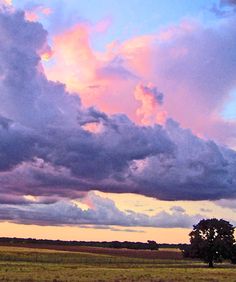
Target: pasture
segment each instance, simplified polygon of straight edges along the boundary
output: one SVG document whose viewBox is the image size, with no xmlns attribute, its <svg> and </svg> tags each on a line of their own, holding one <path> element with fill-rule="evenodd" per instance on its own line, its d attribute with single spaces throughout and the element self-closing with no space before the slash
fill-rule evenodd
<svg viewBox="0 0 236 282">
<path fill-rule="evenodd" d="M 236 281 L 236 267 L 228 263 L 219 264 L 213 269 L 208 269 L 206 265 L 199 261 L 188 260 L 181 258 L 181 253 L 177 250 L 141 251 L 123 250 L 115 250 L 93 249 L 84 247 L 79 252 L 70 250 L 69 251 L 63 250 L 46 249 L 47 245 L 40 249 L 31 246 L 23 247 L 18 247 L 0 246 L 0 281 L 21 281 L 28 282 L 41 281 L 45 282 L 84 281 L 90 282 L 91 281 L 117 281 L 157 281 L 161 282 L 168 281 L 225 281 Z M 118 251 L 118 253 L 113 252 Z"/>
</svg>

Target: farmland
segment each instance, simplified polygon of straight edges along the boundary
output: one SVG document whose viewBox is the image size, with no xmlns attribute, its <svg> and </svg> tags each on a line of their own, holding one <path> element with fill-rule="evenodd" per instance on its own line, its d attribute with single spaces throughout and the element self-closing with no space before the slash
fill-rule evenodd
<svg viewBox="0 0 236 282">
<path fill-rule="evenodd" d="M 140 251 L 120 250 L 121 253 L 117 254 L 112 253 L 112 250 L 106 250 L 106 253 L 96 253 L 100 250 L 88 248 L 84 247 L 82 251 L 73 251 L 46 249 L 46 245 L 43 249 L 24 247 L 18 247 L 0 246 L 0 281 L 24 281 L 28 282 L 39 281 L 51 281 L 55 282 L 68 281 L 129 281 L 200 281 L 236 281 L 236 268 L 229 263 L 222 264 L 213 269 L 209 269 L 201 262 L 182 259 L 181 254 L 178 250 Z"/>
</svg>

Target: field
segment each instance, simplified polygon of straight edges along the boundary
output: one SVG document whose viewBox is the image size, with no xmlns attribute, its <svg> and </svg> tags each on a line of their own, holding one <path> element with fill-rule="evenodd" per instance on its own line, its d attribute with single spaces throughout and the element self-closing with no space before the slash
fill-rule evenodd
<svg viewBox="0 0 236 282">
<path fill-rule="evenodd" d="M 64 250 L 56 250 L 59 246 L 54 247 L 50 246 L 39 249 L 32 246 L 22 247 L 18 247 L 0 246 L 0 281 L 22 281 L 27 282 L 40 281 L 47 282 L 51 281 L 55 282 L 68 281 L 115 281 L 160 281 L 158 282 L 171 281 L 236 281 L 236 267 L 228 263 L 218 265 L 213 269 L 208 269 L 205 264 L 198 261 L 184 260 L 178 250 L 140 251 L 103 249 L 99 248 L 79 247 L 83 249 L 77 250 L 64 247 Z"/>
</svg>

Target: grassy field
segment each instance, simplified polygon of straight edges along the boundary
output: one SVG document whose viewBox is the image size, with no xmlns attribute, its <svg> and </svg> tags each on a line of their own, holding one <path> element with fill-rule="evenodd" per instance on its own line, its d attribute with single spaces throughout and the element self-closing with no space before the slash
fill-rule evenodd
<svg viewBox="0 0 236 282">
<path fill-rule="evenodd" d="M 26 282 L 41 281 L 45 282 L 50 281 L 56 282 L 63 281 L 115 281 L 157 281 L 161 282 L 168 281 L 236 281 L 236 267 L 226 263 L 219 265 L 213 269 L 208 269 L 205 264 L 198 261 L 183 260 L 179 257 L 176 259 L 175 251 L 169 250 L 169 259 L 154 258 L 147 259 L 148 252 L 144 258 L 133 258 L 126 256 L 121 256 L 105 254 L 100 254 L 81 252 L 77 252 L 27 248 L 0 246 L 0 281 L 22 281 Z M 162 253 L 167 251 L 159 250 L 159 256 L 161 257 Z"/>
</svg>

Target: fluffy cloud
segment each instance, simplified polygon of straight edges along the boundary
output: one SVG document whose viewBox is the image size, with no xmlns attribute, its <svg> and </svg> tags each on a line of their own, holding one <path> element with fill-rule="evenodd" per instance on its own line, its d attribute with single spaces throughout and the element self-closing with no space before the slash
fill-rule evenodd
<svg viewBox="0 0 236 282">
<path fill-rule="evenodd" d="M 170 27 L 157 34 L 147 37 L 138 37 L 123 43 L 120 50 L 126 63 L 125 66 L 137 75 L 148 81 L 154 82 L 165 94 L 165 101 L 164 108 L 172 117 L 180 122 L 184 126 L 190 128 L 195 132 L 207 137 L 215 138 L 220 142 L 230 143 L 236 134 L 235 127 L 235 122 L 224 121 L 220 114 L 223 105 L 228 101 L 230 92 L 236 87 L 235 75 L 236 71 L 234 47 L 235 37 L 235 17 L 220 20 L 214 27 L 206 27 L 198 23 L 192 22 L 183 22 L 179 25 Z"/>
<path fill-rule="evenodd" d="M 11 5 L 12 5 L 12 1 L 10 0 L 0 0 L 0 5 L 4 7 L 4 6 L 8 6 L 7 7 Z"/>
<path fill-rule="evenodd" d="M 98 226 L 104 226 L 111 225 L 122 226 L 163 227 L 167 227 L 171 228 L 178 227 L 184 227 L 182 228 L 190 227 L 201 218 L 201 215 L 188 216 L 184 210 L 174 208 L 170 214 L 164 211 L 160 212 L 153 216 L 149 216 L 145 214 L 133 212 L 132 211 L 126 212 L 120 211 L 112 200 L 100 197 L 93 193 L 89 193 L 88 197 L 93 207 L 84 210 L 75 204 L 67 201 L 60 201 L 50 204 L 41 204 L 37 203 L 28 205 L 1 205 L 0 208 L 1 220 L 5 220 L 16 223 L 46 225 L 91 225 L 95 224 Z"/>
<path fill-rule="evenodd" d="M 84 213 L 65 200 L 82 197 L 85 192 L 95 188 L 103 192 L 136 193 L 168 200 L 185 199 L 215 199 L 236 197 L 236 152 L 213 142 L 198 138 L 189 130 L 184 130 L 174 121 L 168 118 L 164 125 L 154 124 L 150 126 L 141 126 L 136 124 L 123 114 L 110 115 L 92 107 L 83 107 L 78 94 L 67 92 L 64 85 L 58 82 L 49 81 L 43 71 L 40 56 L 50 49 L 47 43 L 47 33 L 40 24 L 25 20 L 23 11 L 8 11 L 4 9 L 0 14 L 0 136 L 0 200 L 4 203 L 20 203 L 30 205 L 30 211 L 34 208 L 46 218 L 46 210 L 50 215 L 50 209 L 63 210 L 72 214 L 72 223 Z M 119 73 L 126 74 L 125 80 L 136 79 L 121 67 L 122 62 L 118 61 L 102 70 L 111 72 L 112 80 Z M 143 85 L 141 98 L 149 96 L 160 106 L 163 96 L 155 88 Z M 21 215 L 31 222 L 29 206 L 9 207 L 9 214 L 5 213 L 6 218 L 12 214 Z M 96 221 L 100 224 L 117 224 L 105 216 L 105 223 L 97 218 L 95 213 L 85 214 L 85 223 Z M 161 213 L 154 218 L 158 223 L 169 217 L 170 223 L 177 224 L 169 214 Z M 42 205 L 32 204 L 32 199 L 24 199 L 25 195 L 41 197 Z M 87 129 L 90 124 L 99 124 L 100 130 L 95 132 Z M 121 223 L 128 226 L 130 218 L 121 214 Z M 139 223 L 146 221 L 150 219 L 140 214 Z M 92 54 L 78 53 L 83 58 Z M 77 65 L 78 71 L 82 68 L 87 65 Z M 177 76 L 177 65 L 173 69 Z M 205 98 L 211 102 L 210 94 Z M 64 224 L 62 215 L 60 224 Z M 10 190 L 12 196 L 7 198 Z M 98 212 L 103 213 L 102 207 Z"/>
<path fill-rule="evenodd" d="M 224 208 L 228 208 L 231 209 L 236 212 L 236 200 L 234 199 L 222 199 L 214 202 L 215 204 L 220 206 Z"/>
<path fill-rule="evenodd" d="M 236 71 L 234 45 L 236 35 L 235 30 L 236 20 L 234 12 L 231 16 L 218 19 L 214 24 L 206 26 L 198 22 L 184 20 L 180 24 L 170 26 L 154 34 L 135 37 L 121 43 L 112 42 L 103 53 L 94 51 L 90 44 L 91 33 L 88 26 L 81 24 L 56 36 L 53 41 L 54 56 L 56 63 L 46 67 L 46 71 L 49 77 L 56 80 L 64 81 L 70 89 L 79 91 L 83 102 L 87 105 L 97 105 L 100 109 L 109 113 L 125 112 L 135 122 L 143 121 L 140 117 L 139 104 L 135 99 L 134 95 L 137 84 L 150 82 L 158 86 L 159 90 L 165 94 L 165 102 L 162 110 L 179 122 L 185 127 L 190 128 L 196 133 L 207 138 L 213 138 L 234 147 L 236 135 L 235 121 L 229 121 L 224 119 L 221 114 L 224 107 L 230 100 L 230 94 L 236 87 L 235 75 Z M 235 5 L 225 6 L 231 9 Z M 229 4 L 234 1 L 223 1 Z M 71 71 L 71 76 L 65 75 Z M 83 69 L 77 68 L 79 64 Z"/>
<path fill-rule="evenodd" d="M 190 131 L 180 128 L 178 124 L 172 120 L 167 120 L 166 129 L 170 137 L 176 143 L 176 149 L 174 154 L 164 158 L 161 154 L 157 157 L 150 157 L 141 162 L 138 161 L 134 171 L 134 179 L 140 184 L 142 183 L 147 194 L 155 196 L 161 199 L 171 200 L 178 199 L 188 199 L 197 200 L 235 197 L 235 159 L 236 155 L 234 151 L 223 147 L 218 146 L 212 141 L 205 141 L 193 135 Z"/>
<path fill-rule="evenodd" d="M 137 115 L 141 117 L 141 123 L 145 125 L 151 125 L 156 123 L 160 124 L 164 124 L 167 116 L 167 113 L 163 110 L 161 108 L 163 101 L 164 96 L 163 93 L 159 92 L 156 87 L 154 87 L 150 85 L 146 86 L 141 84 L 136 87 L 135 92 L 135 98 L 139 101 L 141 102 L 141 106 L 137 109 Z"/>
</svg>

